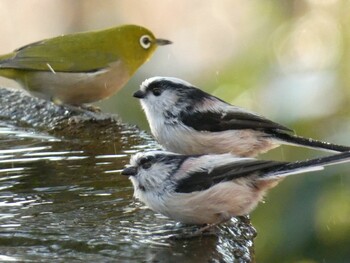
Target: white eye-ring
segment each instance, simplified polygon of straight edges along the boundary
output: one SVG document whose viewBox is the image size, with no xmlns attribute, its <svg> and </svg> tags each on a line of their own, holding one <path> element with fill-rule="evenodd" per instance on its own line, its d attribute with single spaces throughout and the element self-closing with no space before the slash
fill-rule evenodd
<svg viewBox="0 0 350 263">
<path fill-rule="evenodd" d="M 151 37 L 147 35 L 142 35 L 144 36 L 141 36 L 140 40 L 140 44 L 144 49 L 148 49 L 151 45 Z"/>
</svg>

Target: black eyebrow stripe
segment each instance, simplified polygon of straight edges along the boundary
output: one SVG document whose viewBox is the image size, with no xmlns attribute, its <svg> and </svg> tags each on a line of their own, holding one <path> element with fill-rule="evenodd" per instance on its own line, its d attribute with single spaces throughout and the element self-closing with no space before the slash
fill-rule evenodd
<svg viewBox="0 0 350 263">
<path fill-rule="evenodd" d="M 139 164 L 142 165 L 146 163 L 152 161 L 150 162 L 155 161 L 155 157 L 153 156 L 146 156 L 142 157 L 139 161 Z"/>
</svg>

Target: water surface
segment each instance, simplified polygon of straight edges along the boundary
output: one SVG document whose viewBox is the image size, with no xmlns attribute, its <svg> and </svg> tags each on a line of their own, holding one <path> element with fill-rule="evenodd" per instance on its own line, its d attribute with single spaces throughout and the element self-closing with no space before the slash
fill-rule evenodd
<svg viewBox="0 0 350 263">
<path fill-rule="evenodd" d="M 157 147 L 155 143 L 145 134 L 133 128 L 123 128 L 106 136 L 107 130 L 86 130 L 83 134 L 63 135 L 58 132 L 40 132 L 36 129 L 21 127 L 2 120 L 0 129 L 0 261 L 45 262 L 53 260 L 59 262 L 178 262 L 233 262 L 250 262 L 252 255 L 254 229 L 246 222 L 234 218 L 230 224 L 215 230 L 216 235 L 205 236 L 192 239 L 174 239 L 174 236 L 193 231 L 193 227 L 181 225 L 149 210 L 132 198 L 133 190 L 128 179 L 120 175 L 120 171 L 129 160 L 130 155 L 138 151 Z"/>
</svg>

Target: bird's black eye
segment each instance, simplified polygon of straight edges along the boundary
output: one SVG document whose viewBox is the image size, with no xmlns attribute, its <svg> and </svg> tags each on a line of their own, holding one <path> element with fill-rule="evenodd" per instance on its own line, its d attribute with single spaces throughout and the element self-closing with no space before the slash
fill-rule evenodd
<svg viewBox="0 0 350 263">
<path fill-rule="evenodd" d="M 152 163 L 150 162 L 144 162 L 146 163 L 142 164 L 142 168 L 145 169 L 149 169 L 152 165 Z"/>
<path fill-rule="evenodd" d="M 158 96 L 160 96 L 162 92 L 162 90 L 160 88 L 156 87 L 152 89 L 152 91 L 153 95 Z"/>
<path fill-rule="evenodd" d="M 148 49 L 151 45 L 151 37 L 147 35 L 142 35 L 144 36 L 141 36 L 140 40 L 140 44 L 144 49 Z"/>
<path fill-rule="evenodd" d="M 148 169 L 152 166 L 154 158 L 155 157 L 149 156 L 147 157 L 145 157 L 140 160 L 140 164 L 143 169 Z"/>
</svg>

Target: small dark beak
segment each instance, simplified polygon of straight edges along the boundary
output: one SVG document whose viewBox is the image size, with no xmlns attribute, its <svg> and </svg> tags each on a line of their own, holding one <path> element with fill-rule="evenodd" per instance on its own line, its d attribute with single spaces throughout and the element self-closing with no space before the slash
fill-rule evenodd
<svg viewBox="0 0 350 263">
<path fill-rule="evenodd" d="M 133 166 L 129 166 L 131 167 L 127 167 L 122 170 L 121 175 L 128 176 L 135 176 L 137 173 L 137 168 Z"/>
<path fill-rule="evenodd" d="M 156 40 L 156 44 L 161 46 L 164 45 L 168 45 L 174 43 L 172 41 L 164 39 L 156 39 L 155 42 Z"/>
<path fill-rule="evenodd" d="M 146 93 L 143 91 L 140 90 L 136 91 L 133 95 L 133 97 L 140 99 L 142 99 L 146 97 Z"/>
</svg>

